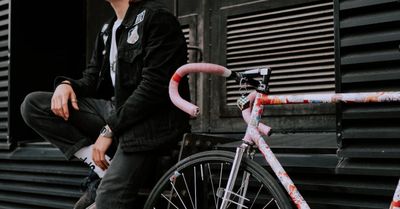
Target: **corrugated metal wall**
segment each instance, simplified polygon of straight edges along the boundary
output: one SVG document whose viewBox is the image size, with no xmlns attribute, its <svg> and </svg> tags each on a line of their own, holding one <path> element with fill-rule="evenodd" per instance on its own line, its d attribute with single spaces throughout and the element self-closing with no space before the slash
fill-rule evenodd
<svg viewBox="0 0 400 209">
<path fill-rule="evenodd" d="M 46 143 L 30 143 L 18 148 L 12 152 L 0 151 L 0 209 L 71 209 L 73 205 L 81 195 L 80 186 L 83 179 L 88 173 L 88 168 L 81 161 L 66 161 L 60 151 L 56 148 Z"/>
<path fill-rule="evenodd" d="M 350 0 L 337 0 L 337 40 L 337 60 L 336 64 L 338 73 L 337 82 L 338 92 L 389 91 L 393 90 L 400 91 L 400 5 L 398 1 L 391 0 L 358 1 Z M 361 197 L 367 201 L 373 200 L 377 203 L 387 206 L 394 191 L 394 186 L 400 173 L 400 145 L 399 141 L 400 119 L 400 103 L 391 104 L 341 104 L 338 110 L 337 136 L 339 145 L 338 156 L 341 160 L 337 170 L 340 174 L 347 174 L 355 178 L 361 177 L 367 179 L 375 179 L 366 182 L 365 186 L 371 188 L 388 187 L 387 192 L 377 192 L 369 197 Z"/>
<path fill-rule="evenodd" d="M 339 21 L 340 37 L 340 69 L 341 82 L 339 92 L 347 92 L 380 91 L 400 90 L 400 12 L 400 6 L 398 1 L 377 0 L 364 2 L 346 1 L 340 1 Z M 395 104 L 342 105 L 339 123 L 339 141 L 342 146 L 339 153 L 339 157 L 386 158 L 400 158 L 400 145 L 399 141 L 400 127 L 400 104 Z"/>
<path fill-rule="evenodd" d="M 308 5 L 302 5 L 288 8 L 272 10 L 234 16 L 228 16 L 227 23 L 226 64 L 229 69 L 236 71 L 240 71 L 253 68 L 262 67 L 266 65 L 273 69 L 270 82 L 270 88 L 271 94 L 292 94 L 310 92 L 334 92 L 335 88 L 334 69 L 334 46 L 333 5 L 333 1 L 323 1 Z M 239 85 L 233 80 L 227 82 L 227 105 L 235 105 L 237 99 L 241 93 L 248 93 L 246 90 L 239 91 Z"/>
<path fill-rule="evenodd" d="M 8 139 L 8 95 L 9 87 L 8 89 L 9 84 L 8 80 L 9 72 L 9 46 L 10 12 L 10 4 L 8 0 L 1 0 L 0 3 L 0 149 L 8 149 L 10 146 Z"/>
</svg>

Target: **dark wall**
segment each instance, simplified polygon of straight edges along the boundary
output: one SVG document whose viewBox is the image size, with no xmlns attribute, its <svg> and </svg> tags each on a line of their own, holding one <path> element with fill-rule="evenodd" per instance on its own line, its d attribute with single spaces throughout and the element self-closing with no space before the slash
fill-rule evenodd
<svg viewBox="0 0 400 209">
<path fill-rule="evenodd" d="M 86 14 L 87 20 L 86 19 L 87 25 L 86 29 L 87 37 L 86 52 L 88 59 L 91 55 L 97 33 L 101 30 L 103 23 L 109 19 L 113 13 L 112 7 L 110 6 L 108 2 L 104 1 L 92 0 L 87 0 L 87 16 Z"/>
<path fill-rule="evenodd" d="M 11 56 L 10 67 L 9 89 L 10 103 L 10 138 L 18 140 L 29 140 L 36 137 L 28 127 L 23 122 L 19 111 L 20 105 L 24 98 L 29 92 L 36 91 L 53 91 L 53 78 L 58 75 L 65 75 L 73 77 L 79 77 L 85 65 L 86 21 L 86 1 L 67 1 L 57 2 L 57 6 L 50 10 L 47 1 L 19 1 L 13 0 L 11 8 L 11 47 L 10 52 Z"/>
</svg>

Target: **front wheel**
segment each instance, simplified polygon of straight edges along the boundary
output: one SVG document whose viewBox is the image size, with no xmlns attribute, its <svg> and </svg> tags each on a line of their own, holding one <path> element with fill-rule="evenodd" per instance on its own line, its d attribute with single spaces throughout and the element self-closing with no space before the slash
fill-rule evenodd
<svg viewBox="0 0 400 209">
<path fill-rule="evenodd" d="M 216 150 L 203 152 L 185 158 L 169 170 L 157 183 L 151 192 L 145 204 L 144 209 L 219 209 L 233 161 L 235 153 Z M 278 183 L 268 172 L 255 162 L 244 158 L 241 164 L 236 181 L 229 199 L 228 209 L 234 208 L 265 209 L 291 209 L 292 205 L 287 195 Z"/>
</svg>

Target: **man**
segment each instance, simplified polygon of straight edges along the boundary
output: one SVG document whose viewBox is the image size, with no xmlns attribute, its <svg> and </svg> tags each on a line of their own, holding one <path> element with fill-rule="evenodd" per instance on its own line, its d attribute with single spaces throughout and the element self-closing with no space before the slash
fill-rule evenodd
<svg viewBox="0 0 400 209">
<path fill-rule="evenodd" d="M 167 145 L 175 145 L 177 140 L 189 129 L 188 116 L 173 106 L 168 95 L 168 83 L 175 70 L 187 62 L 187 50 L 185 40 L 177 20 L 158 0 L 107 0 L 115 11 L 115 16 L 103 26 L 97 38 L 91 59 L 81 79 L 76 80 L 65 77 L 56 77 L 55 82 L 55 92 L 35 92 L 27 95 L 21 106 L 21 113 L 26 123 L 40 135 L 60 149 L 68 159 L 76 157 L 87 163 L 102 180 L 97 190 L 96 209 L 142 208 L 136 204 L 137 191 L 152 168 L 155 153 L 160 149 L 168 149 Z M 93 200 L 93 195 L 86 195 L 76 204 L 74 208 L 86 208 Z M 189 99 L 188 83 L 185 77 L 180 90 L 182 95 Z M 114 155 L 113 147 L 117 147 Z"/>
</svg>

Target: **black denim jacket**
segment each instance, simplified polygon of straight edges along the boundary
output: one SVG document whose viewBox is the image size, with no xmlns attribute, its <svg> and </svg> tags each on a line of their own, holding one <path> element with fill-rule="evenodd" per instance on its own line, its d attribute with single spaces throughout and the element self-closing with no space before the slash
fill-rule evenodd
<svg viewBox="0 0 400 209">
<path fill-rule="evenodd" d="M 155 149 L 178 140 L 184 132 L 189 131 L 189 117 L 174 106 L 169 99 L 168 90 L 169 81 L 176 69 L 187 63 L 187 51 L 185 39 L 175 16 L 167 11 L 163 5 L 154 0 L 145 0 L 130 6 L 121 25 L 118 29 L 116 35 L 118 46 L 118 65 L 116 73 L 115 90 L 111 85 L 109 73 L 109 52 L 111 40 L 111 30 L 115 17 L 105 24 L 98 35 L 92 57 L 81 79 L 77 80 L 64 77 L 56 77 L 55 85 L 66 79 L 70 81 L 74 90 L 78 97 L 89 97 L 109 99 L 114 95 L 116 110 L 106 121 L 121 144 L 122 149 L 129 152 Z M 180 91 L 184 98 L 189 99 L 189 92 L 187 78 L 181 80 Z"/>
</svg>

